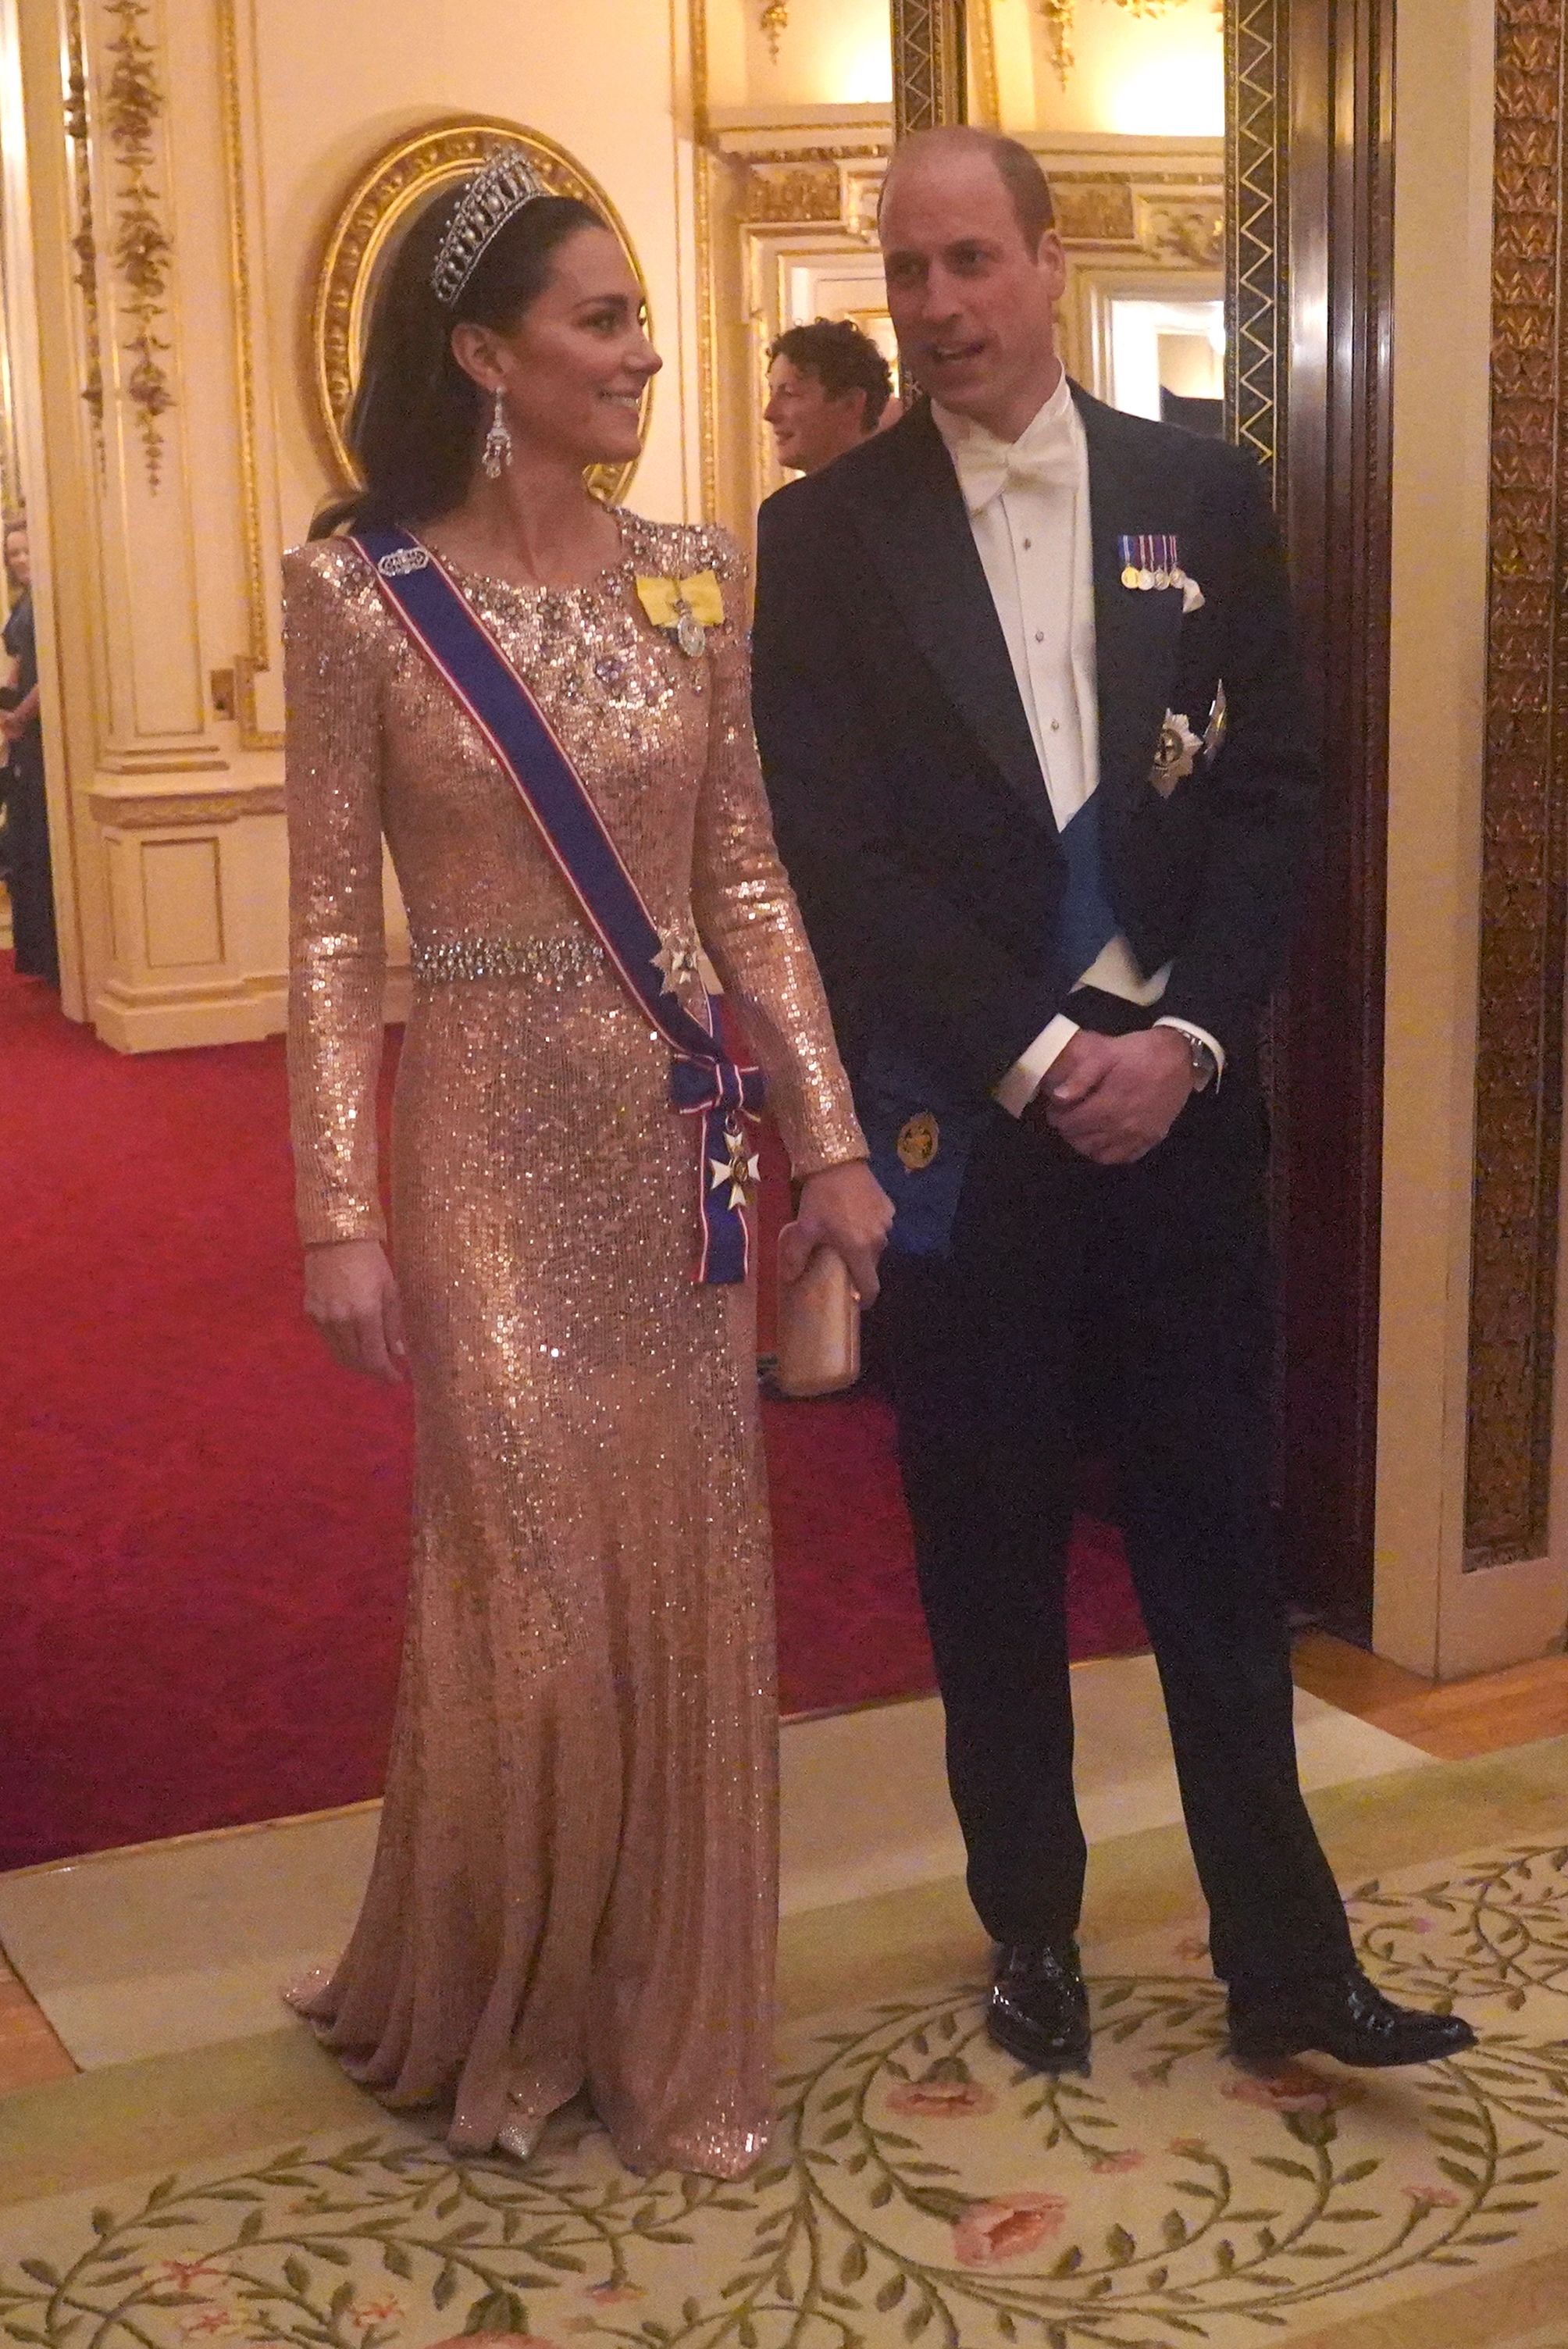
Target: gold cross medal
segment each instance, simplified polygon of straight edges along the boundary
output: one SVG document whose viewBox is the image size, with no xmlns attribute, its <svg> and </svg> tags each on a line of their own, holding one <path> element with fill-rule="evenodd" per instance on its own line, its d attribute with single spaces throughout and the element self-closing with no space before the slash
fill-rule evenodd
<svg viewBox="0 0 1568 2349">
<path fill-rule="evenodd" d="M 726 1158 L 709 1158 L 710 1189 L 717 1193 L 728 1189 L 727 1206 L 734 1211 L 746 1207 L 760 1178 L 759 1160 L 753 1153 L 745 1130 L 738 1118 L 730 1118 L 725 1128 Z"/>
</svg>

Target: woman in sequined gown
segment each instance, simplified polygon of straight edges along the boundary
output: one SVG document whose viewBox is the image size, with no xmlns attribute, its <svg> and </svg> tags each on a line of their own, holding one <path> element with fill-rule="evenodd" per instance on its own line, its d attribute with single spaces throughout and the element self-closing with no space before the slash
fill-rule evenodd
<svg viewBox="0 0 1568 2349">
<path fill-rule="evenodd" d="M 390 614 L 358 552 L 329 535 L 286 560 L 292 921 L 291 1091 L 308 1310 L 349 1366 L 414 1380 L 418 1485 L 410 1611 L 385 1812 L 366 1902 L 341 1964 L 291 1993 L 353 2075 L 395 2106 L 448 2106 L 454 2147 L 528 2154 L 548 2116 L 583 2088 L 629 2167 L 739 2175 L 769 2133 L 776 1875 L 776 1729 L 769 1551 L 749 1291 L 696 1285 L 697 1131 L 667 1107 L 669 1055 L 621 988 L 487 746 Z M 656 364 L 617 242 L 579 204 L 537 197 L 512 212 L 449 305 L 430 286 L 452 201 L 409 233 L 377 307 L 354 429 L 368 492 L 355 514 L 415 528 L 440 555 L 553 722 L 663 932 L 710 955 L 750 1032 L 802 1193 L 798 1248 L 835 1246 L 869 1288 L 888 1211 L 869 1173 L 818 978 L 773 846 L 749 728 L 744 570 L 724 533 L 613 514 L 585 497 L 582 470 L 635 451 L 638 395 Z M 382 839 L 389 843 L 409 916 L 416 983 L 397 1082 L 391 1173 L 394 1276 L 382 1247 L 374 1103 L 382 1044 Z M 725 616 L 694 658 L 645 616 L 636 578 L 686 579 L 713 570 Z"/>
</svg>

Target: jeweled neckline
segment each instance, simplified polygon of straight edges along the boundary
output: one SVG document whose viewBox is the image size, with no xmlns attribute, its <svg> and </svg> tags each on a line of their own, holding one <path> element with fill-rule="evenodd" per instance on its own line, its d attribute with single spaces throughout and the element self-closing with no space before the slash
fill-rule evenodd
<svg viewBox="0 0 1568 2349">
<path fill-rule="evenodd" d="M 628 542 L 634 519 L 621 510 L 612 510 L 621 534 L 623 553 L 584 581 L 564 585 L 508 579 L 500 575 L 476 570 L 431 547 L 443 568 L 461 585 L 531 597 L 568 597 L 601 594 L 614 581 L 636 577 L 636 558 Z"/>
</svg>

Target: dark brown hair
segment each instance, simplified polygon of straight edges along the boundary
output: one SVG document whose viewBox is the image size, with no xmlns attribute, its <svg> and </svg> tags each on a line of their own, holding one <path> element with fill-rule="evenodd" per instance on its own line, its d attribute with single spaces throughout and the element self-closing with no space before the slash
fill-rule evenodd
<svg viewBox="0 0 1568 2349">
<path fill-rule="evenodd" d="M 568 238 L 582 229 L 605 227 L 598 212 L 573 197 L 548 196 L 530 202 L 512 216 L 482 256 L 454 305 L 439 303 L 430 283 L 437 250 L 469 182 L 428 204 L 405 235 L 376 295 L 364 361 L 346 438 L 365 488 L 325 505 L 312 523 L 311 537 L 325 537 L 346 524 L 417 524 L 459 503 L 471 478 L 489 414 L 484 394 L 451 353 L 452 330 L 463 322 L 510 334 L 552 280 L 553 254 Z"/>
<path fill-rule="evenodd" d="M 782 357 L 799 369 L 815 376 L 829 397 L 836 398 L 853 390 L 863 394 L 863 423 L 868 435 L 875 429 L 892 390 L 892 374 L 885 358 L 872 339 L 851 321 L 821 318 L 784 330 L 768 348 L 768 362 Z"/>
</svg>

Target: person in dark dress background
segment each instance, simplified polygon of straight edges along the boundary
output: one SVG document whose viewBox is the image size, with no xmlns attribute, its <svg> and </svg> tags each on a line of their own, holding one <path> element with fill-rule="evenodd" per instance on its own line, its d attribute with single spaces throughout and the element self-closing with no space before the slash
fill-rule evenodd
<svg viewBox="0 0 1568 2349">
<path fill-rule="evenodd" d="M 58 985 L 58 962 L 48 830 L 27 525 L 21 518 L 9 524 L 5 533 L 5 557 L 9 576 L 22 591 L 4 630 L 4 647 L 15 665 L 7 707 L 0 711 L 0 729 L 9 753 L 0 774 L 6 817 L 5 836 L 6 880 L 11 900 L 16 972 Z"/>
</svg>

